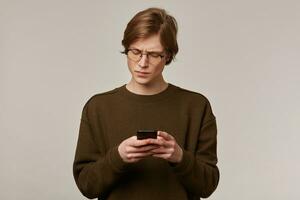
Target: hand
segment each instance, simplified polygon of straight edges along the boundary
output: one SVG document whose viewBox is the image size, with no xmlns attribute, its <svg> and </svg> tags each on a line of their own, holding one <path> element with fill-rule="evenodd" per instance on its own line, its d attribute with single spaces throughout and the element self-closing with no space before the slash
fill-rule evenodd
<svg viewBox="0 0 300 200">
<path fill-rule="evenodd" d="M 183 152 L 181 148 L 177 143 L 174 137 L 166 132 L 160 131 L 158 131 L 158 136 L 157 140 L 160 141 L 161 141 L 162 145 L 158 148 L 156 148 L 150 151 L 154 154 L 151 156 L 162 158 L 170 162 L 177 163 L 181 162 L 183 154 Z"/>
<path fill-rule="evenodd" d="M 153 154 L 151 151 L 158 148 L 162 145 L 162 141 L 160 141 L 156 139 L 151 139 L 137 140 L 137 136 L 133 136 L 129 138 L 122 141 L 118 148 L 119 153 L 121 157 L 124 162 L 131 163 L 136 162 Z"/>
</svg>

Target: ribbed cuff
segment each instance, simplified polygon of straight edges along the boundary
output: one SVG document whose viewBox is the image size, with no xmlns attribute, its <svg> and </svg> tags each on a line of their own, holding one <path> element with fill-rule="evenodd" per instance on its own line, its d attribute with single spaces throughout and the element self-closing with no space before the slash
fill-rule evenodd
<svg viewBox="0 0 300 200">
<path fill-rule="evenodd" d="M 117 146 L 113 148 L 109 151 L 108 156 L 108 157 L 110 164 L 115 171 L 119 173 L 126 171 L 126 169 L 129 164 L 129 163 L 124 162 L 121 157 L 118 151 L 118 146 Z"/>
</svg>

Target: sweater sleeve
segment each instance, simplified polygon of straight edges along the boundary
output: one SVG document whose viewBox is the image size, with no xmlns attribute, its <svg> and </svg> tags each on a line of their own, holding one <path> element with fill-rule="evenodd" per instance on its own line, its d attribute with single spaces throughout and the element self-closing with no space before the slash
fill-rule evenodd
<svg viewBox="0 0 300 200">
<path fill-rule="evenodd" d="M 96 145 L 94 134 L 87 116 L 87 110 L 85 105 L 83 110 L 82 115 L 79 131 L 79 133 L 73 166 L 73 175 L 76 183 L 79 189 L 83 195 L 91 199 L 99 197 L 104 198 L 110 191 L 121 177 L 122 173 L 125 171 L 127 165 L 121 158 L 116 147 L 110 149 L 106 152 L 101 152 L 101 148 Z"/>
<path fill-rule="evenodd" d="M 199 197 L 206 198 L 210 196 L 213 193 L 217 186 L 219 181 L 219 171 L 217 165 L 217 129 L 216 120 L 214 116 L 211 111 L 210 105 L 208 103 L 205 116 L 206 120 L 203 124 L 200 131 L 198 135 L 197 148 L 195 152 L 188 151 L 183 149 L 183 157 L 181 162 L 177 164 L 172 166 L 175 173 L 188 192 L 192 194 L 196 198 L 194 199 L 199 199 Z"/>
</svg>

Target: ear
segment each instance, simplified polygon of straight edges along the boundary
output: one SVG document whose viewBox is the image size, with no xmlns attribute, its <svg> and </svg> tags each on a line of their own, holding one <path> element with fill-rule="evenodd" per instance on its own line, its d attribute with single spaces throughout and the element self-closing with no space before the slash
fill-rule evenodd
<svg viewBox="0 0 300 200">
<path fill-rule="evenodd" d="M 166 59 L 166 63 L 170 61 L 171 57 L 171 55 L 169 54 L 167 54 L 166 57 L 165 61 Z"/>
</svg>

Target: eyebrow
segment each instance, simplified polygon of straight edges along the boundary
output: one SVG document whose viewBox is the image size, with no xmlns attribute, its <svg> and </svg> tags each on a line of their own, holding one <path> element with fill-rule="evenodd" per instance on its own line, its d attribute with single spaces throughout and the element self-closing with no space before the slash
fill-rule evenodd
<svg viewBox="0 0 300 200">
<path fill-rule="evenodd" d="M 161 53 L 164 51 L 162 50 L 152 50 L 148 51 L 147 49 L 147 52 L 151 53 L 155 52 L 153 53 Z M 143 50 L 140 49 L 135 47 L 132 47 L 128 49 L 135 49 L 141 51 Z"/>
</svg>

